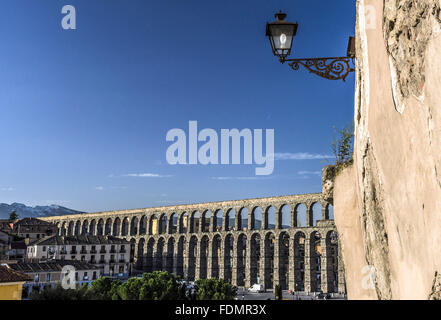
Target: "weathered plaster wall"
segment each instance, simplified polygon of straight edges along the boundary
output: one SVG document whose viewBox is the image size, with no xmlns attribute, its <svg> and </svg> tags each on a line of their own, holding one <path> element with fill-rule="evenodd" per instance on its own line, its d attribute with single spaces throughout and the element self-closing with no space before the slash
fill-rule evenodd
<svg viewBox="0 0 441 320">
<path fill-rule="evenodd" d="M 380 299 L 425 299 L 439 297 L 441 265 L 441 91 L 441 39 L 440 0 L 358 0 L 356 35 L 357 41 L 354 166 L 343 171 L 335 180 L 334 195 L 336 222 L 342 239 L 349 297 L 355 299 L 375 296 Z M 374 266 L 376 273 L 375 291 L 367 294 L 356 289 L 363 277 L 359 259 L 351 245 L 359 250 L 367 265 Z M 343 189 L 352 185 L 354 190 L 353 194 Z"/>
</svg>

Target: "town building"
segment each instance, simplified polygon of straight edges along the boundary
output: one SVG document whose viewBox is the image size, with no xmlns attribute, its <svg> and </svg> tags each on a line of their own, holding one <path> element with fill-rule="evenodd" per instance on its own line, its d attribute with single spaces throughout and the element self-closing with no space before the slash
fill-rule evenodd
<svg viewBox="0 0 441 320">
<path fill-rule="evenodd" d="M 12 269 L 6 266 L 0 265 L 0 300 L 22 300 L 22 288 L 24 283 L 31 279 L 27 275 L 23 274 Z"/>
<path fill-rule="evenodd" d="M 49 261 L 33 262 L 20 262 L 8 264 L 11 269 L 27 275 L 29 279 L 23 286 L 23 298 L 28 298 L 32 292 L 39 292 L 48 287 L 55 287 L 56 283 L 61 283 L 65 277 L 69 277 L 69 270 L 74 271 L 75 286 L 88 285 L 102 276 L 101 270 L 98 266 L 85 262 L 80 261 L 58 260 L 47 260 Z"/>
<path fill-rule="evenodd" d="M 57 227 L 53 224 L 49 222 L 34 218 L 23 218 L 19 219 L 13 223 L 13 233 L 17 235 L 18 237 L 25 238 L 27 242 L 31 242 L 40 239 L 53 235 L 57 233 Z"/>
<path fill-rule="evenodd" d="M 98 266 L 102 275 L 124 278 L 128 276 L 129 272 L 130 256 L 130 242 L 124 239 L 111 236 L 96 236 L 85 235 L 81 236 L 53 236 L 36 241 L 29 245 L 27 249 L 27 258 L 33 261 L 37 261 L 54 259 L 59 260 L 76 260 L 89 263 Z"/>
</svg>

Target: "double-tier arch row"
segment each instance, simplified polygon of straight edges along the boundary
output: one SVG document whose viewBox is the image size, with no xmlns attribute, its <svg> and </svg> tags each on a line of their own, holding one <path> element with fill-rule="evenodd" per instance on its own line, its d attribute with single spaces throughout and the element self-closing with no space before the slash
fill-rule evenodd
<svg viewBox="0 0 441 320">
<path fill-rule="evenodd" d="M 109 235 L 125 238 L 131 242 L 132 260 L 136 269 L 144 271 L 165 270 L 176 274 L 190 281 L 202 278 L 223 278 L 235 285 L 248 287 L 256 283 L 264 284 L 267 289 L 279 283 L 283 289 L 312 292 L 344 292 L 344 273 L 340 258 L 337 232 L 333 219 L 333 206 L 324 200 L 321 194 L 307 194 L 288 196 L 195 204 L 152 208 L 93 213 L 45 218 L 57 225 L 59 236 L 90 235 Z"/>
</svg>

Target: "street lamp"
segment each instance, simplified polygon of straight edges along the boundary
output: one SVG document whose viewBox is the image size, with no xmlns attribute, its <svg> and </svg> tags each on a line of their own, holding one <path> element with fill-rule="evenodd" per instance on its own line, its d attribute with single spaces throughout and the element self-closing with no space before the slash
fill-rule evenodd
<svg viewBox="0 0 441 320">
<path fill-rule="evenodd" d="M 276 21 L 271 23 L 267 23 L 266 28 L 266 36 L 268 36 L 271 46 L 274 55 L 279 58 L 281 63 L 290 62 L 289 64 L 293 70 L 298 70 L 302 65 L 310 72 L 327 79 L 332 80 L 345 80 L 349 73 L 355 71 L 355 69 L 351 67 L 351 62 L 355 57 L 355 37 L 350 37 L 349 39 L 347 53 L 346 57 L 311 58 L 303 59 L 287 59 L 291 52 L 293 41 L 298 29 L 298 23 L 292 23 L 284 20 L 287 15 L 281 11 L 275 14 Z"/>
</svg>

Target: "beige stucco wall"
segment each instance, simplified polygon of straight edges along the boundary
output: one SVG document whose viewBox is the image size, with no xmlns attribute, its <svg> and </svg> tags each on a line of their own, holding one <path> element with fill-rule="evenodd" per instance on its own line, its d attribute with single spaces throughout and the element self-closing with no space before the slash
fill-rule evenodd
<svg viewBox="0 0 441 320">
<path fill-rule="evenodd" d="M 366 298 L 365 293 L 357 288 L 361 275 L 360 264 L 365 263 L 376 268 L 375 296 L 381 299 L 425 299 L 439 297 L 440 277 L 436 279 L 435 274 L 441 272 L 441 255 L 439 248 L 441 241 L 441 40 L 440 0 L 357 0 L 357 74 L 355 106 L 355 126 L 354 167 L 337 178 L 334 193 L 336 223 L 342 238 L 348 290 L 351 299 Z M 358 247 L 362 259 L 354 253 Z M 344 189 L 353 187 L 353 193 Z"/>
</svg>

